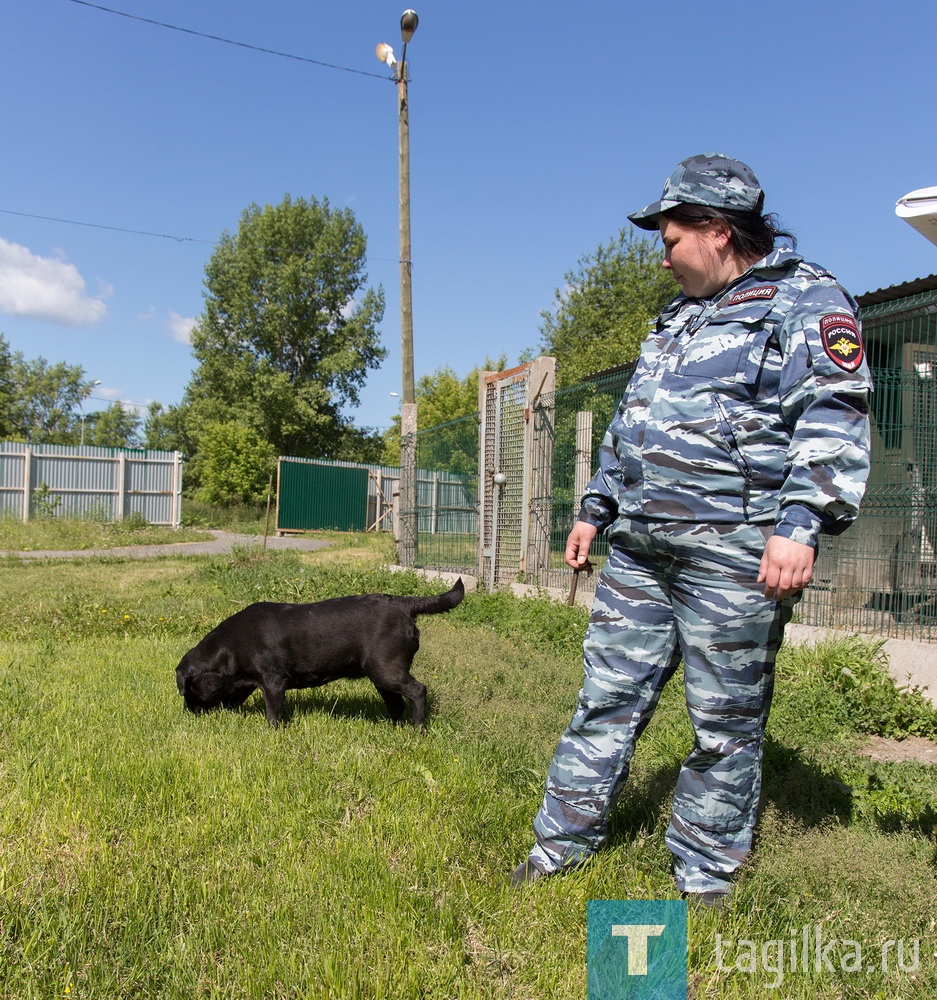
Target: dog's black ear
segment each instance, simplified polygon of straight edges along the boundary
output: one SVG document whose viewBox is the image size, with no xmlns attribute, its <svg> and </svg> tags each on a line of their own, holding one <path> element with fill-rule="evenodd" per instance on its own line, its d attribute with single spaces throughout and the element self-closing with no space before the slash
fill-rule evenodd
<svg viewBox="0 0 937 1000">
<path fill-rule="evenodd" d="M 225 645 L 219 645 L 215 648 L 210 650 L 202 658 L 200 673 L 216 675 L 220 679 L 237 673 L 237 662 L 230 648 Z"/>
<path fill-rule="evenodd" d="M 176 673 L 177 687 L 181 695 L 185 695 L 185 686 L 192 673 L 191 665 L 188 652 L 182 659 L 176 668 Z"/>
</svg>

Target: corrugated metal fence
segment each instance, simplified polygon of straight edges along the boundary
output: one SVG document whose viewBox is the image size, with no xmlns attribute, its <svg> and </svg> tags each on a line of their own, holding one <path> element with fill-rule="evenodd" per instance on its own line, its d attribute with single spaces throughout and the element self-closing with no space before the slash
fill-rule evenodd
<svg viewBox="0 0 937 1000">
<path fill-rule="evenodd" d="M 280 457 L 278 467 L 276 530 L 281 533 L 306 530 L 395 530 L 394 507 L 400 476 L 399 467 L 313 459 Z M 440 450 L 419 455 L 416 476 L 419 535 L 426 551 L 432 551 L 439 536 L 471 536 L 474 545 L 477 522 L 476 476 L 456 471 L 465 465 L 465 455 L 456 439 L 461 420 L 434 429 L 434 441 Z M 477 418 L 470 417 L 473 461 L 477 455 Z M 449 463 L 450 469 L 433 467 Z"/>
<path fill-rule="evenodd" d="M 45 513 L 69 517 L 92 517 L 104 520 L 121 520 L 137 514 L 152 524 L 179 527 L 181 517 L 182 455 L 176 452 L 0 442 L 0 514 L 26 521 L 37 514 Z"/>
</svg>

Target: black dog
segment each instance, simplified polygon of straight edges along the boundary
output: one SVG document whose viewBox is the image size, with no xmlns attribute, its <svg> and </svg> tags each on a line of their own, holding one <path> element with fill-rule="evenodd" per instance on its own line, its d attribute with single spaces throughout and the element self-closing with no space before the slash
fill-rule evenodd
<svg viewBox="0 0 937 1000">
<path fill-rule="evenodd" d="M 230 709 L 241 705 L 256 688 L 263 690 L 267 720 L 275 726 L 286 718 L 285 690 L 319 686 L 339 678 L 369 677 L 380 693 L 394 723 L 403 717 L 406 699 L 411 705 L 411 723 L 419 729 L 425 726 L 426 687 L 410 675 L 410 666 L 420 644 L 416 615 L 447 612 L 458 605 L 465 595 L 461 577 L 449 592 L 429 597 L 371 594 L 335 598 L 314 603 L 290 604 L 263 602 L 252 604 L 219 624 L 182 658 L 176 670 L 177 685 L 188 709 L 195 713 L 222 706 Z"/>
</svg>

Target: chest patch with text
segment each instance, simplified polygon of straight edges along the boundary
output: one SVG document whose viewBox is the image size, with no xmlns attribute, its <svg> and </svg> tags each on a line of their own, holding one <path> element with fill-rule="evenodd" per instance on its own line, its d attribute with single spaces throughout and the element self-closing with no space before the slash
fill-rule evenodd
<svg viewBox="0 0 937 1000">
<path fill-rule="evenodd" d="M 833 313 L 821 317 L 820 328 L 824 350 L 837 366 L 848 372 L 854 372 L 862 363 L 864 352 L 861 336 L 854 317 L 845 313 Z"/>
</svg>

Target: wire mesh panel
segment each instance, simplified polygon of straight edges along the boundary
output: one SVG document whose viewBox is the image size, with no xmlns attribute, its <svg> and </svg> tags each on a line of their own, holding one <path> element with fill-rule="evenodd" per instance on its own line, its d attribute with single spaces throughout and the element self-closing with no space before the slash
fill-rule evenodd
<svg viewBox="0 0 937 1000">
<path fill-rule="evenodd" d="M 937 639 L 937 392 L 937 279 L 920 279 L 904 289 L 884 290 L 861 298 L 863 329 L 874 386 L 871 401 L 873 433 L 871 475 L 858 521 L 842 536 L 821 539 L 815 576 L 796 614 L 806 624 L 852 629 L 898 638 Z"/>
<path fill-rule="evenodd" d="M 481 540 L 482 575 L 487 586 L 493 588 L 517 579 L 522 570 L 523 541 L 526 525 L 525 501 L 526 497 L 524 456 L 527 407 L 527 389 L 531 374 L 531 364 L 484 376 L 484 414 L 482 427 L 486 464 L 482 474 L 483 488 L 482 510 L 485 533 Z"/>
<path fill-rule="evenodd" d="M 477 414 L 473 414 L 417 433 L 417 473 L 418 535 L 416 564 L 421 567 L 478 575 L 479 499 L 478 494 L 479 440 L 479 422 Z"/>
<path fill-rule="evenodd" d="M 497 493 L 496 520 L 496 556 L 493 582 L 495 586 L 516 579 L 521 569 L 522 537 L 524 526 L 524 448 L 526 381 L 518 379 L 498 385 L 500 414 L 497 468 L 504 480 Z"/>
<path fill-rule="evenodd" d="M 549 521 L 548 559 L 539 569 L 536 580 L 540 585 L 564 589 L 570 584 L 571 571 L 564 561 L 565 542 L 578 514 L 581 496 L 598 463 L 599 450 L 607 428 L 620 400 L 634 367 L 630 364 L 595 375 L 587 381 L 546 394 L 539 400 L 537 410 L 542 412 L 545 431 L 534 450 L 535 481 L 539 478 L 536 471 L 538 465 L 549 463 L 550 495 L 531 497 L 534 515 Z M 608 550 L 604 536 L 598 536 L 590 551 L 590 561 L 601 566 Z M 594 586 L 594 577 L 581 579 L 578 585 L 585 591 Z"/>
</svg>

